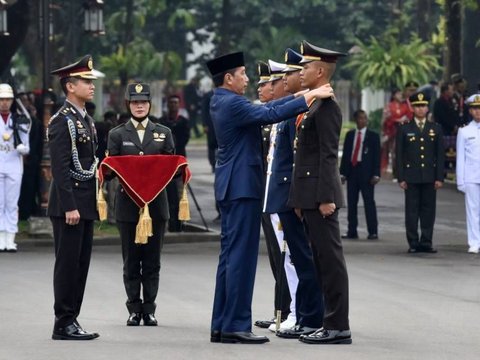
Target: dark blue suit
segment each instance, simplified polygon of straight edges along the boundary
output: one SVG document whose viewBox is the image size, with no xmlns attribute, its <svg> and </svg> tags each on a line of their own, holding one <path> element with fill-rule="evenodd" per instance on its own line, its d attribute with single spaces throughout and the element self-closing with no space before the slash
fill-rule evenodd
<svg viewBox="0 0 480 360">
<path fill-rule="evenodd" d="M 348 132 L 345 139 L 342 158 L 340 168 L 340 174 L 346 177 L 347 183 L 348 223 L 348 236 L 354 237 L 358 236 L 357 231 L 358 220 L 357 215 L 357 207 L 360 191 L 362 194 L 364 204 L 367 228 L 369 235 L 377 234 L 378 224 L 376 206 L 374 198 L 374 186 L 370 182 L 373 176 L 380 176 L 380 140 L 378 134 L 370 130 L 366 129 L 363 145 L 361 160 L 356 166 L 353 166 L 351 161 L 356 133 L 355 129 Z"/>
<path fill-rule="evenodd" d="M 274 214 L 278 214 L 291 256 L 299 281 L 296 293 L 296 309 L 297 323 L 303 326 L 318 328 L 322 327 L 323 313 L 323 296 L 316 276 L 311 249 L 305 234 L 302 222 L 296 215 L 293 209 L 287 206 L 294 160 L 293 145 L 295 134 L 295 118 L 281 122 L 277 126 L 277 132 L 270 178 L 266 192 L 266 200 L 264 212 Z"/>
<path fill-rule="evenodd" d="M 211 101 L 210 109 L 219 148 L 215 174 L 215 197 L 219 204 L 222 222 L 221 249 L 217 271 L 211 330 L 225 332 L 251 331 L 251 305 L 258 253 L 261 212 L 261 200 L 263 193 L 263 168 L 261 152 L 261 140 L 260 125 L 278 122 L 308 110 L 307 106 L 303 97 L 293 100 L 292 96 L 276 101 L 270 108 L 251 104 L 245 97 L 223 88 L 216 88 Z"/>
</svg>

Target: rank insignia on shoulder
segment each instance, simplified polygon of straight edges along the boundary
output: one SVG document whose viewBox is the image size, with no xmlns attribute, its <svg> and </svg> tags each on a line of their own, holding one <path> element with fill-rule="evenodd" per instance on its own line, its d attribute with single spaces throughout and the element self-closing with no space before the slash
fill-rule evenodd
<svg viewBox="0 0 480 360">
<path fill-rule="evenodd" d="M 62 112 L 64 114 L 68 114 L 70 110 L 70 108 L 66 107 L 68 108 L 63 109 Z"/>
</svg>

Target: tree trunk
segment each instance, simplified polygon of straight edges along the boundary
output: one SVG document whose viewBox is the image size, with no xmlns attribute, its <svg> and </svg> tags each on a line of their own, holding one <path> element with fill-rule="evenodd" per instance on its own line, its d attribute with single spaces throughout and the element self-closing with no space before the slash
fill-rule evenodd
<svg viewBox="0 0 480 360">
<path fill-rule="evenodd" d="M 220 42 L 218 46 L 217 53 L 216 55 L 226 54 L 226 53 L 230 52 L 230 37 L 231 29 L 230 31 L 231 15 L 231 4 L 230 0 L 223 0 L 222 7 L 222 17 L 220 23 L 220 27 L 218 30 L 218 34 L 220 34 Z"/>
<path fill-rule="evenodd" d="M 477 65 L 480 58 L 480 43 L 477 45 L 480 40 L 480 0 L 478 0 L 478 8 L 475 10 L 469 9 L 465 9 L 465 14 L 463 28 L 463 52 L 467 55 L 463 57 L 463 76 L 467 79 L 468 87 L 468 93 L 473 93 L 480 92 L 480 67 Z"/>
<path fill-rule="evenodd" d="M 461 1 L 457 0 L 445 0 L 446 37 L 446 46 L 447 44 L 445 63 L 444 76 L 444 80 L 450 80 L 451 75 L 453 74 L 462 72 L 461 62 L 462 56 L 461 46 L 462 42 L 462 11 L 463 9 Z"/>
<path fill-rule="evenodd" d="M 424 41 L 429 41 L 431 36 L 431 28 L 430 24 L 431 14 L 431 0 L 417 0 L 417 31 L 420 38 Z"/>
</svg>

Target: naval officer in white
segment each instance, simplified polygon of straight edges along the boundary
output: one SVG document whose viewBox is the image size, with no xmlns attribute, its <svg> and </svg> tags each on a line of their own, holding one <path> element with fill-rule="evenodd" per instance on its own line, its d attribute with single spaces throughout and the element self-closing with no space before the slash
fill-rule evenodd
<svg viewBox="0 0 480 360">
<path fill-rule="evenodd" d="M 469 124 L 459 129 L 457 136 L 457 149 L 456 170 L 457 186 L 459 190 L 465 193 L 466 215 L 467 221 L 468 253 L 478 254 L 480 250 L 480 94 L 476 94 L 469 97 L 466 102 L 469 107 L 469 112 L 472 118 Z"/>
</svg>

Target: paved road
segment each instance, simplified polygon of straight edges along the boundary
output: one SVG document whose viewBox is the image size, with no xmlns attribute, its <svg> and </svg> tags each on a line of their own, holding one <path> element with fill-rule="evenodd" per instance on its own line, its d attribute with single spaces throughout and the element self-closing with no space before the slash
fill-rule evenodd
<svg viewBox="0 0 480 360">
<path fill-rule="evenodd" d="M 261 346 L 209 344 L 209 324 L 218 251 L 218 242 L 168 243 L 164 246 L 157 314 L 160 324 L 157 328 L 129 328 L 124 325 L 127 317 L 121 273 L 121 257 L 119 246 L 95 245 L 81 319 L 84 328 L 100 332 L 101 338 L 88 342 L 62 342 L 49 340 L 53 324 L 52 293 L 53 251 L 51 245 L 35 246 L 30 242 L 23 245 L 17 254 L 0 254 L 0 360 L 47 359 L 115 359 L 148 358 L 171 359 L 281 359 L 285 358 L 328 359 L 478 359 L 480 348 L 480 255 L 467 255 L 463 197 L 452 188 L 442 189 L 439 194 L 437 221 L 434 241 L 440 253 L 407 255 L 403 224 L 403 196 L 395 183 L 385 181 L 379 184 L 377 194 L 380 223 L 380 241 L 357 240 L 344 243 L 350 279 L 351 304 L 350 317 L 354 343 L 350 346 L 319 346 L 302 344 L 295 340 L 286 340 L 270 336 L 271 342 Z M 190 155 L 194 177 L 192 186 L 211 228 L 219 228 L 211 221 L 215 216 L 211 185 L 213 179 L 200 149 L 190 149 Z M 272 279 L 264 245 L 259 258 L 253 305 L 254 320 L 272 316 Z M 360 236 L 366 236 L 364 218 L 360 217 Z M 192 209 L 193 222 L 199 220 L 198 214 Z M 267 330 L 257 329 L 256 334 L 268 334 Z M 341 211 L 343 229 L 346 211 Z"/>
</svg>

